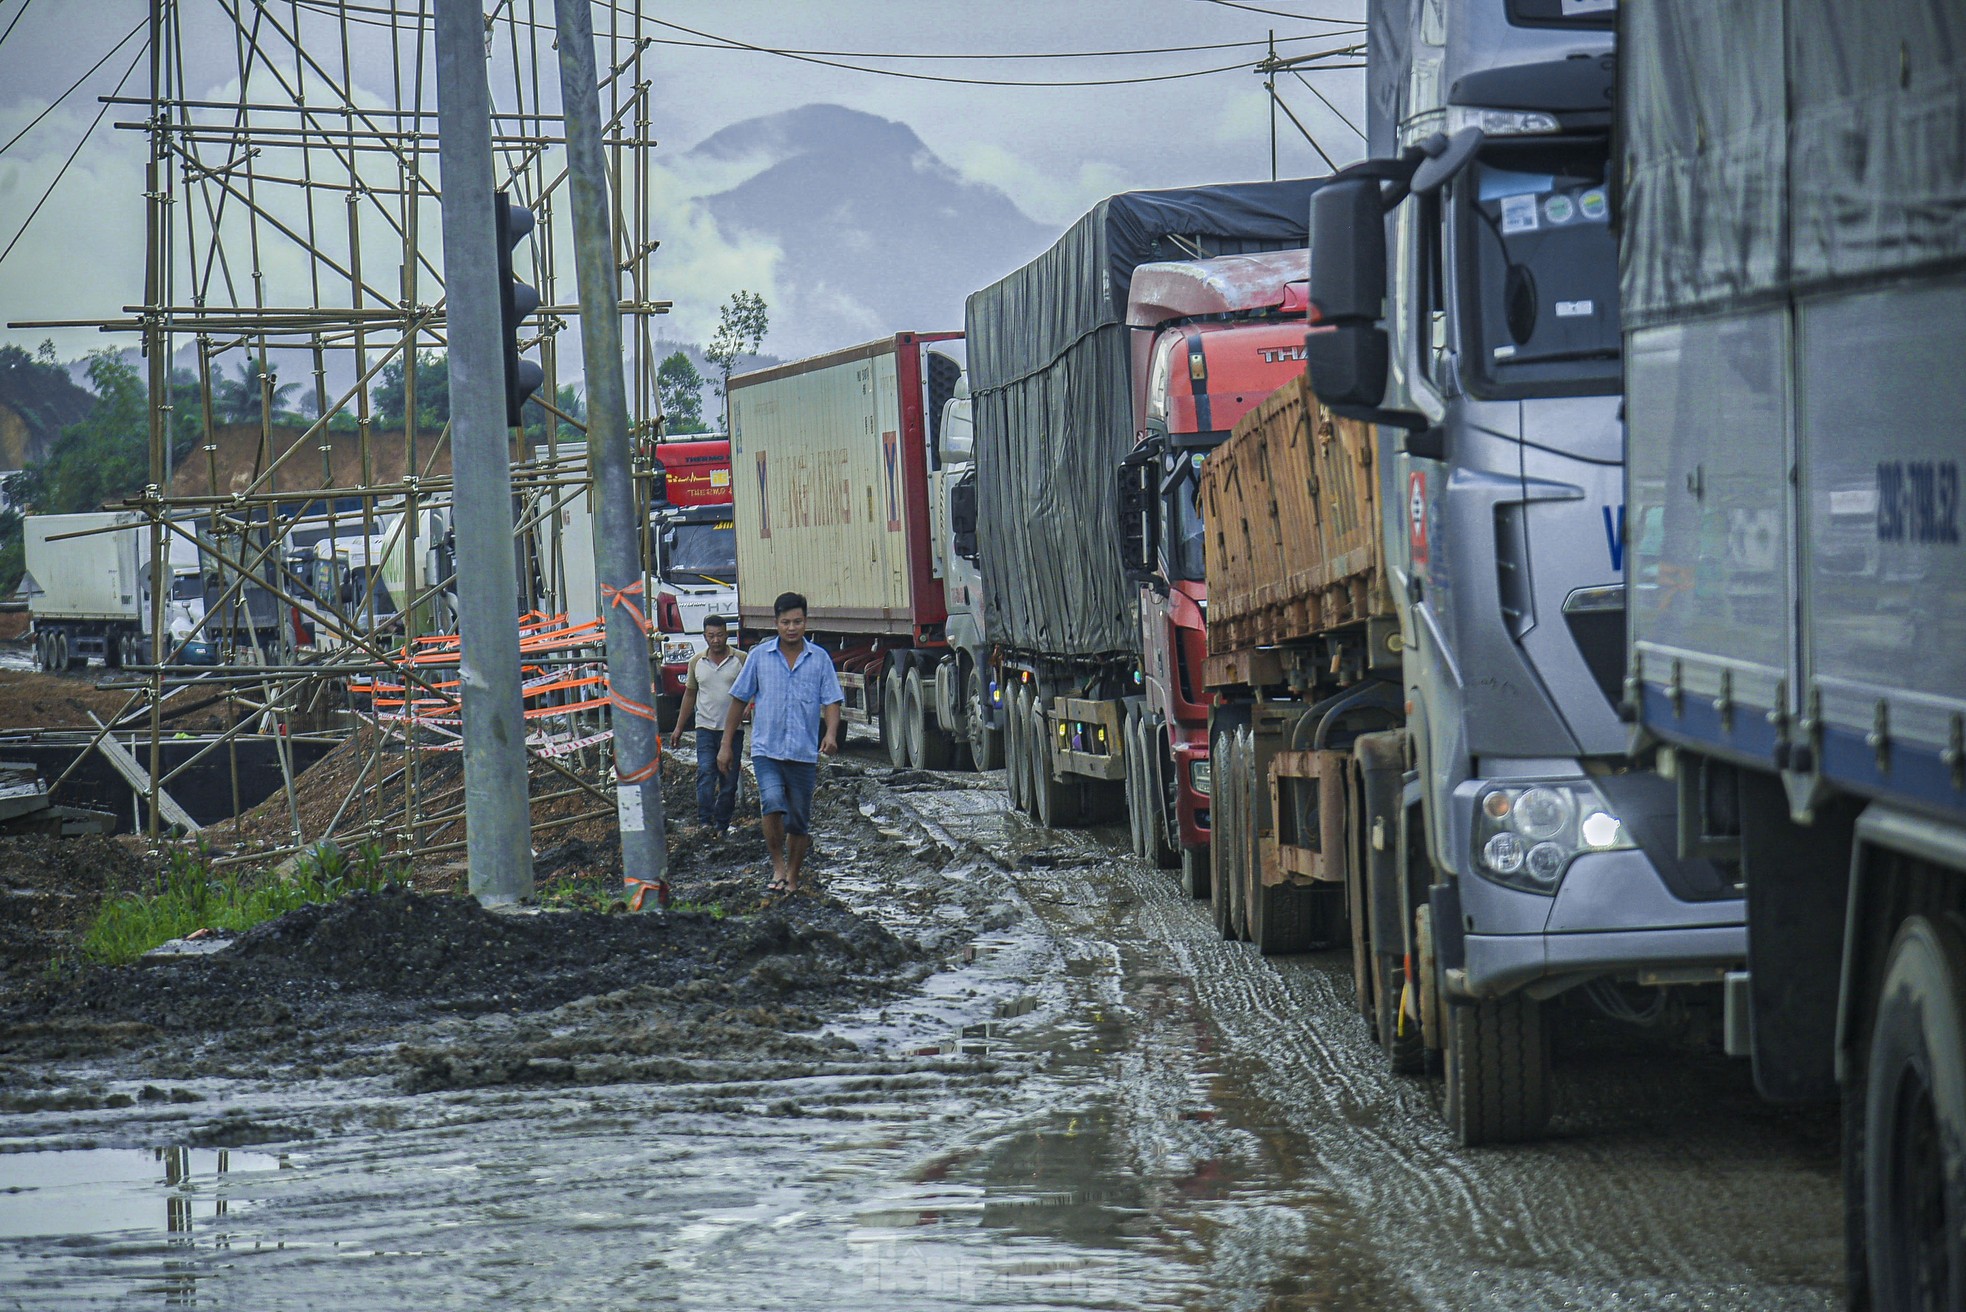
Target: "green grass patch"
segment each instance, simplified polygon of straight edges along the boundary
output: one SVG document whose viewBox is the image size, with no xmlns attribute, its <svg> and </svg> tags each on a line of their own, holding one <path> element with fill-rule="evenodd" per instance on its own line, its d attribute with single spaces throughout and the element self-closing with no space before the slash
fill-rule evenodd
<svg viewBox="0 0 1966 1312">
<path fill-rule="evenodd" d="M 165 942 L 207 927 L 239 932 L 307 904 L 333 901 L 352 891 L 380 889 L 400 874 L 379 847 L 364 846 L 351 857 L 330 844 L 322 844 L 303 854 L 290 871 L 214 871 L 204 851 L 174 852 L 152 888 L 118 897 L 105 903 L 80 943 L 81 956 L 110 966 L 127 963 Z"/>
</svg>

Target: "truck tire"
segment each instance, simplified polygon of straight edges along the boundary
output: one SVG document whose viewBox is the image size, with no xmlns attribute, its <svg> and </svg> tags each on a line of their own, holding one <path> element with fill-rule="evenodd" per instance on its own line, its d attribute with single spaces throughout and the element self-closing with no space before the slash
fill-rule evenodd
<svg viewBox="0 0 1966 1312">
<path fill-rule="evenodd" d="M 1407 1014 L 1402 1024 L 1402 998 L 1405 978 L 1401 957 L 1373 950 L 1371 954 L 1375 1008 L 1375 1023 L 1380 1044 L 1387 1056 L 1391 1070 L 1397 1074 L 1422 1074 L 1426 1066 L 1426 1054 L 1417 998 L 1408 999 Z"/>
<path fill-rule="evenodd" d="M 1027 736 L 1026 707 L 1021 684 L 1012 687 L 1006 706 L 1005 762 L 1006 790 L 1011 810 L 1028 815 L 1030 771 L 1026 760 L 1027 748 L 1025 742 Z"/>
<path fill-rule="evenodd" d="M 1451 1004 L 1446 1009 L 1445 1111 L 1450 1131 L 1462 1147 L 1532 1141 L 1544 1133 L 1552 1111 L 1547 1037 L 1540 1004 L 1519 994 L 1501 999 Z"/>
<path fill-rule="evenodd" d="M 88 659 L 86 655 L 74 653 L 69 633 L 64 632 L 58 635 L 58 667 L 71 670 L 86 667 Z"/>
<path fill-rule="evenodd" d="M 909 746 L 907 738 L 904 683 L 907 660 L 905 654 L 891 654 L 882 681 L 881 716 L 890 765 L 897 769 L 909 766 Z"/>
<path fill-rule="evenodd" d="M 1215 756 L 1217 804 L 1212 813 L 1216 823 L 1210 847 L 1212 856 L 1211 897 L 1216 927 L 1226 941 L 1238 941 L 1245 937 L 1242 901 L 1242 890 L 1247 856 L 1244 831 L 1246 816 L 1242 804 L 1240 730 L 1218 737 Z"/>
<path fill-rule="evenodd" d="M 1196 899 L 1209 898 L 1211 894 L 1210 865 L 1211 857 L 1209 847 L 1182 848 L 1179 854 L 1181 887 L 1188 897 Z"/>
<path fill-rule="evenodd" d="M 1966 994 L 1966 948 L 1953 924 L 1916 914 L 1902 923 L 1892 947 L 1874 1014 L 1865 1087 L 1864 1140 L 1864 1206 L 1868 1275 L 1874 1306 L 1880 1309 L 1966 1308 Z"/>
<path fill-rule="evenodd" d="M 104 666 L 109 669 L 119 669 L 123 666 L 127 649 L 128 633 L 113 633 L 104 637 Z"/>
<path fill-rule="evenodd" d="M 911 763 L 916 769 L 947 770 L 951 768 L 956 754 L 956 744 L 952 736 L 941 727 L 930 707 L 930 696 L 925 685 L 922 667 L 919 663 L 910 668 L 904 678 L 904 695 L 911 749 Z"/>
<path fill-rule="evenodd" d="M 48 645 L 48 635 L 44 632 L 37 632 L 34 636 L 34 654 L 36 667 L 40 672 L 47 673 L 53 667 Z"/>
<path fill-rule="evenodd" d="M 1247 903 L 1248 937 L 1262 955 L 1276 955 L 1307 952 L 1315 945 L 1318 925 L 1317 908 L 1318 890 L 1289 883 L 1265 886 L 1255 882 Z M 1260 882 L 1260 875 L 1253 872 L 1254 879 Z"/>
<path fill-rule="evenodd" d="M 987 677 L 981 665 L 971 666 L 965 685 L 965 702 L 968 711 L 966 723 L 971 761 L 974 770 L 985 772 L 1000 768 L 1003 764 L 1004 746 L 1002 731 L 989 727 L 988 716 Z"/>
<path fill-rule="evenodd" d="M 1082 822 L 1082 809 L 1079 784 L 1060 780 L 1055 775 L 1052 737 L 1043 709 L 1034 698 L 1031 721 L 1033 736 L 1034 792 L 1036 817 L 1045 827 L 1055 829 L 1073 827 Z"/>
</svg>

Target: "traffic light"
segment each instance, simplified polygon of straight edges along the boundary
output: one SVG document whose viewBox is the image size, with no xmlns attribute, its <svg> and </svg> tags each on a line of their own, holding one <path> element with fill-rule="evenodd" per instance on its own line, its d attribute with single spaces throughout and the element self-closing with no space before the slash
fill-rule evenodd
<svg viewBox="0 0 1966 1312">
<path fill-rule="evenodd" d="M 541 298 L 535 289 L 517 279 L 513 265 L 513 249 L 530 236 L 537 222 L 532 211 L 511 201 L 502 190 L 494 195 L 500 302 L 508 426 L 517 427 L 522 423 L 522 404 L 545 382 L 542 366 L 519 355 L 519 334 L 521 322 L 537 310 Z"/>
</svg>

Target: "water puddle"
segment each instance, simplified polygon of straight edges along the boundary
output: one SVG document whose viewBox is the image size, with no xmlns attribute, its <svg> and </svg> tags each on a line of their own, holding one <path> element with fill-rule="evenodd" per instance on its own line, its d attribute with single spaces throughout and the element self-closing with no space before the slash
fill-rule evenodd
<svg viewBox="0 0 1966 1312">
<path fill-rule="evenodd" d="M 153 1149 L 90 1149 L 0 1154 L 0 1241 L 61 1236 L 188 1235 L 251 1201 L 249 1183 L 239 1178 L 290 1169 L 287 1157 L 227 1149 L 171 1148 Z"/>
</svg>

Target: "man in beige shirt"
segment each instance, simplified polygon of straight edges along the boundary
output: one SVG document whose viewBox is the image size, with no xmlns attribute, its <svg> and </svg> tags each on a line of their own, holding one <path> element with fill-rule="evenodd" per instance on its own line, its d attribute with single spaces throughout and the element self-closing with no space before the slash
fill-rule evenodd
<svg viewBox="0 0 1966 1312">
<path fill-rule="evenodd" d="M 740 772 L 719 773 L 717 760 L 724 737 L 724 715 L 729 703 L 731 689 L 744 663 L 745 655 L 729 645 L 727 621 L 713 615 L 704 621 L 705 650 L 692 658 L 676 723 L 676 734 L 695 730 L 697 763 L 697 823 L 719 835 L 728 830 L 735 807 Z M 742 728 L 732 729 L 734 753 L 742 751 Z"/>
</svg>

